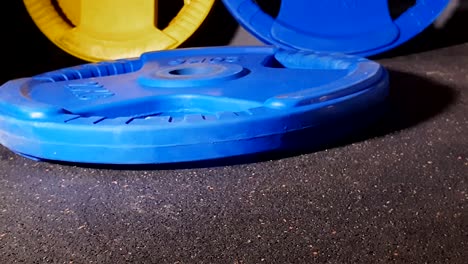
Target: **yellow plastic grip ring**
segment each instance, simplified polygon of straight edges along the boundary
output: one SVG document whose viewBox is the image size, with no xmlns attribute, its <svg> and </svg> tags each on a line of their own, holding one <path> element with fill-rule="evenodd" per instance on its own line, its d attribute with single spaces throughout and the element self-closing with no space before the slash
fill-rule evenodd
<svg viewBox="0 0 468 264">
<path fill-rule="evenodd" d="M 27 10 L 34 22 L 46 37 L 61 49 L 76 57 L 92 62 L 138 57 L 144 52 L 175 48 L 181 44 L 197 30 L 209 13 L 215 0 L 184 0 L 184 6 L 172 20 L 167 27 L 161 30 L 155 26 L 157 11 L 157 0 L 55 0 L 70 22 L 66 21 L 54 5 L 53 0 L 23 0 Z"/>
</svg>

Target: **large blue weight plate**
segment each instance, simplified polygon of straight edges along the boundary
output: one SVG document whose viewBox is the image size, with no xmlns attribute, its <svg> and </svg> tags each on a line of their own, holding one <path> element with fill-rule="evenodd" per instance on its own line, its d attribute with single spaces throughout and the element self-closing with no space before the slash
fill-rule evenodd
<svg viewBox="0 0 468 264">
<path fill-rule="evenodd" d="M 46 73 L 32 77 L 9 81 L 0 88 L 0 143 L 13 151 L 32 158 L 83 163 L 124 164 L 143 164 L 181 162 L 222 158 L 320 144 L 343 136 L 369 122 L 376 116 L 375 109 L 384 104 L 388 91 L 388 74 L 378 63 L 354 56 L 324 53 L 284 51 L 271 47 L 225 47 L 221 48 L 185 49 L 147 53 L 137 59 L 87 64 Z"/>
</svg>

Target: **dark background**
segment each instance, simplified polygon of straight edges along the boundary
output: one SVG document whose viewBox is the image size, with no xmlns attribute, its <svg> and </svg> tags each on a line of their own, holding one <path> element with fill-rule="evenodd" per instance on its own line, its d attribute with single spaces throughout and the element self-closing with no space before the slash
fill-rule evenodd
<svg viewBox="0 0 468 264">
<path fill-rule="evenodd" d="M 38 29 L 30 18 L 21 1 L 2 1 L 2 10 L 6 14 L 0 17 L 0 27 L 2 35 L 1 50 L 4 63 L 3 70 L 0 76 L 0 83 L 13 78 L 24 77 L 39 73 L 85 62 L 69 55 L 51 43 Z M 432 27 L 428 28 L 425 32 L 402 47 L 375 58 L 386 57 L 424 51 L 466 42 L 468 38 L 468 34 L 464 34 L 468 10 L 464 2 L 464 7 L 459 9 L 442 30 L 436 30 Z M 229 45 L 238 30 L 238 24 L 224 7 L 221 1 L 216 1 L 214 8 L 208 17 L 197 32 L 179 47 L 196 47 Z M 159 14 L 157 23 L 161 29 L 169 22 L 183 4 L 182 0 L 175 1 L 159 1 L 159 8 L 166 11 Z M 396 17 L 413 4 L 416 0 L 388 0 L 392 16 Z M 269 13 L 275 15 L 279 7 L 280 0 L 258 0 L 257 2 Z"/>
</svg>

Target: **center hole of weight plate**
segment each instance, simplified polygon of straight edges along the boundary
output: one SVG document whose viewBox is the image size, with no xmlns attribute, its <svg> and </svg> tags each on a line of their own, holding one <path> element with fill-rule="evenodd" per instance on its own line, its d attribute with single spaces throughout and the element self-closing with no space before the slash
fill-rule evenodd
<svg viewBox="0 0 468 264">
<path fill-rule="evenodd" d="M 410 8 L 416 4 L 416 0 L 387 0 L 387 1 L 389 8 L 390 15 L 394 20 L 396 19 Z"/>
<path fill-rule="evenodd" d="M 157 12 L 156 18 L 154 22 L 155 22 L 155 26 L 160 29 L 163 29 L 169 26 L 170 22 L 176 17 L 179 12 L 184 6 L 184 1 L 182 0 L 173 0 L 169 1 L 165 0 L 166 1 L 156 1 L 155 8 L 156 6 L 156 8 L 155 12 Z"/>
<path fill-rule="evenodd" d="M 200 75 L 204 75 L 212 73 L 219 71 L 219 67 L 207 66 L 198 66 L 196 67 L 187 67 L 176 69 L 169 71 L 169 74 L 179 76 L 185 76 Z"/>
<path fill-rule="evenodd" d="M 138 78 L 138 82 L 142 85 L 148 87 L 172 87 L 170 88 L 179 87 L 189 87 L 209 85 L 239 78 L 249 73 L 250 71 L 237 64 L 222 64 L 200 63 L 195 63 L 193 64 L 183 65 L 167 67 L 163 67 L 152 73 L 142 75 Z"/>
<path fill-rule="evenodd" d="M 263 11 L 269 15 L 274 18 L 276 18 L 279 12 L 281 4 L 281 0 L 251 0 L 260 7 Z"/>
</svg>

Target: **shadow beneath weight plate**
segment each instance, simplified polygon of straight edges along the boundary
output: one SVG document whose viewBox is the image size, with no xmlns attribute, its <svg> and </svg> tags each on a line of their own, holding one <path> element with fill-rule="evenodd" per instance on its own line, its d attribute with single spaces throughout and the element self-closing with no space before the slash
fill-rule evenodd
<svg viewBox="0 0 468 264">
<path fill-rule="evenodd" d="M 377 109 L 374 108 L 336 123 L 311 130 L 305 130 L 285 135 L 283 141 L 285 145 L 294 145 L 294 150 L 284 150 L 211 160 L 165 164 L 135 165 L 115 165 L 81 164 L 65 162 L 48 161 L 54 163 L 69 166 L 75 166 L 99 169 L 122 170 L 166 170 L 202 168 L 237 165 L 281 159 L 321 151 L 327 149 L 344 147 L 351 144 L 385 136 L 417 125 L 442 113 L 455 102 L 457 95 L 451 88 L 419 76 L 391 70 L 389 72 L 391 80 L 390 93 L 387 104 Z M 371 125 L 361 124 L 362 128 L 355 131 L 346 131 L 346 129 L 358 126 L 364 114 L 375 120 Z M 297 143 L 298 138 L 304 139 Z M 330 142 L 324 144 L 319 142 Z"/>
<path fill-rule="evenodd" d="M 389 108 L 384 117 L 368 130 L 368 137 L 382 136 L 391 133 L 413 127 L 444 112 L 447 108 L 455 103 L 458 94 L 452 88 L 422 77 L 407 73 L 390 70 L 390 85 Z"/>
</svg>

